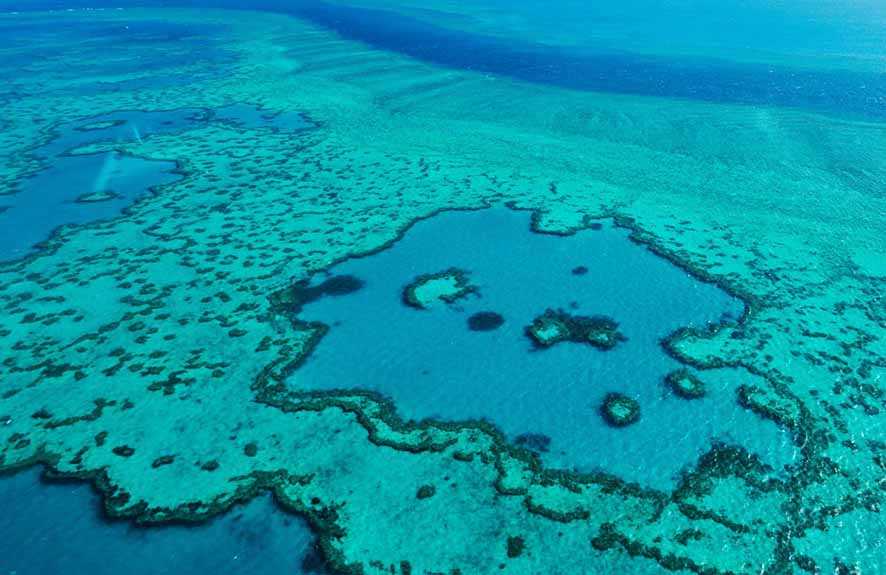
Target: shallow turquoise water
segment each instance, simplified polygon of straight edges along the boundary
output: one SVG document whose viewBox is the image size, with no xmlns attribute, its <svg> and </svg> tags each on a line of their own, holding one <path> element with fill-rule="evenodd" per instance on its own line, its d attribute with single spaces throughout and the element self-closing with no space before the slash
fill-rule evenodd
<svg viewBox="0 0 886 575">
<path fill-rule="evenodd" d="M 710 382 L 710 392 L 704 400 L 689 401 L 673 396 L 662 383 L 666 373 L 682 366 L 664 352 L 658 341 L 678 328 L 739 318 L 744 306 L 717 287 L 691 278 L 686 272 L 628 240 L 626 231 L 605 224 L 601 230 L 585 230 L 568 237 L 531 233 L 529 213 L 500 209 L 445 213 L 414 225 L 392 248 L 370 256 L 349 260 L 328 270 L 333 275 L 353 275 L 366 283 L 356 294 L 322 298 L 306 305 L 299 319 L 322 322 L 332 327 L 310 357 L 289 380 L 293 387 L 312 390 L 357 387 L 371 389 L 391 398 L 403 419 L 488 419 L 513 438 L 526 433 L 547 435 L 552 441 L 542 460 L 552 466 L 588 471 L 600 469 L 651 487 L 670 488 L 677 473 L 708 448 L 712 439 L 736 442 L 752 450 L 777 469 L 794 458 L 788 436 L 735 403 L 735 387 L 752 376 L 726 369 L 700 375 Z M 586 345 L 566 343 L 542 350 L 534 349 L 523 329 L 548 308 L 562 308 L 578 315 L 607 315 L 618 321 L 627 341 L 607 352 Z M 402 303 L 402 288 L 419 275 L 452 268 L 466 269 L 481 295 L 428 310 L 417 310 Z M 615 391 L 637 398 L 642 408 L 641 422 L 624 429 L 609 428 L 597 413 L 605 393 Z M 466 320 L 472 313 L 489 310 L 501 314 L 506 321 L 497 331 L 469 331 Z M 587 274 L 574 275 L 573 268 L 587 266 Z"/>
</svg>

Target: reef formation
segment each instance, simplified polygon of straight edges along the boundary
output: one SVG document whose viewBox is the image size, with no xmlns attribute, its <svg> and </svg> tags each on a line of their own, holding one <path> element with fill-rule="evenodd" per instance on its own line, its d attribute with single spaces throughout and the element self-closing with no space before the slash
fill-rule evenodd
<svg viewBox="0 0 886 575">
<path fill-rule="evenodd" d="M 146 524 L 200 521 L 264 492 L 311 523 L 326 562 L 342 572 L 392 573 L 509 573 L 660 572 L 729 573 L 878 572 L 886 444 L 879 438 L 884 400 L 882 219 L 885 139 L 880 125 L 800 110 L 576 92 L 437 67 L 350 41 L 315 24 L 279 15 L 242 11 L 136 10 L 2 15 L 3 39 L 48 21 L 59 47 L 53 60 L 19 40 L 6 47 L 3 72 L 15 78 L 2 91 L 0 194 L 13 194 L 48 161 L 34 153 L 71 119 L 122 110 L 216 109 L 234 102 L 259 103 L 268 110 L 298 110 L 316 121 L 316 128 L 297 135 L 262 127 L 208 121 L 178 133 L 160 133 L 126 142 L 100 142 L 69 151 L 73 155 L 122 150 L 135 157 L 176 161 L 181 178 L 155 189 L 112 220 L 57 229 L 34 254 L 0 266 L 0 338 L 0 468 L 7 471 L 42 464 L 50 476 L 90 480 L 103 495 L 106 513 Z M 317 344 L 323 329 L 290 320 L 312 276 L 341 259 L 385 248 L 413 222 L 449 208 L 472 209 L 494 204 L 533 211 L 536 232 L 569 234 L 605 217 L 631 230 L 632 238 L 695 276 L 716 283 L 748 304 L 745 315 L 713 326 L 678 330 L 663 343 L 670 355 L 696 370 L 730 367 L 755 379 L 734 392 L 736 404 L 778 425 L 799 455 L 787 469 L 772 470 L 755 454 L 728 444 L 712 444 L 668 491 L 645 489 L 610 475 L 550 470 L 486 422 L 403 422 L 392 404 L 360 391 L 360 381 L 347 381 L 336 392 L 310 393 L 287 389 L 283 382 Z M 119 56 L 137 51 L 155 64 L 146 72 Z M 808 151 L 820 142 L 833 143 L 826 154 Z M 82 43 L 84 28 L 99 37 Z"/>
<path fill-rule="evenodd" d="M 670 373 L 666 376 L 665 381 L 668 387 L 677 395 L 686 399 L 697 399 L 705 396 L 706 390 L 706 386 L 702 380 L 687 369 L 682 369 Z"/>
<path fill-rule="evenodd" d="M 615 392 L 611 392 L 606 395 L 600 408 L 602 415 L 608 424 L 614 427 L 625 427 L 639 421 L 641 413 L 639 402 L 623 394 Z"/>
<path fill-rule="evenodd" d="M 526 332 L 536 346 L 540 348 L 546 348 L 562 342 L 585 343 L 604 351 L 611 350 L 620 342 L 626 340 L 625 336 L 618 331 L 618 323 L 613 319 L 603 316 L 574 316 L 562 310 L 547 309 L 545 313 L 534 319 L 531 325 L 527 326 Z"/>
<path fill-rule="evenodd" d="M 403 289 L 403 300 L 407 305 L 419 309 L 428 309 L 439 301 L 450 305 L 469 295 L 478 293 L 477 287 L 470 284 L 468 272 L 455 268 L 450 268 L 441 272 L 419 275 Z"/>
</svg>

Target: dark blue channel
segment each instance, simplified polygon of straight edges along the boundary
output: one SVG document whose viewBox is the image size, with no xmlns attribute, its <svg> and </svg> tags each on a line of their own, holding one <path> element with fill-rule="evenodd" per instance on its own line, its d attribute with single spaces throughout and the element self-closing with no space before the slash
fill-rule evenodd
<svg viewBox="0 0 886 575">
<path fill-rule="evenodd" d="M 116 2 L 112 5 L 187 6 L 206 6 L 256 9 L 290 14 L 327 28 L 346 38 L 363 42 L 376 48 L 393 51 L 439 66 L 505 76 L 524 81 L 586 91 L 678 98 L 723 103 L 796 108 L 831 114 L 877 120 L 886 119 L 886 74 L 844 70 L 805 69 L 765 64 L 739 63 L 712 59 L 654 56 L 625 53 L 592 53 L 520 40 L 495 37 L 442 27 L 393 11 L 363 8 L 312 0 L 256 0 L 247 5 L 240 0 L 143 0 L 132 2 Z M 41 0 L 28 7 L 73 7 L 79 5 L 97 6 L 103 3 L 78 0 Z M 0 10 L 17 4 L 0 0 Z"/>
<path fill-rule="evenodd" d="M 740 64 L 717 60 L 694 60 L 644 56 L 626 53 L 595 54 L 581 53 L 558 47 L 481 35 L 440 27 L 395 12 L 351 7 L 324 2 L 298 1 L 291 4 L 290 11 L 298 16 L 333 30 L 347 38 L 361 41 L 378 48 L 394 51 L 437 65 L 511 77 L 520 80 L 580 90 L 690 99 L 726 103 L 803 108 L 823 112 L 835 112 L 881 119 L 886 118 L 886 74 L 872 74 L 835 70 L 804 70 L 753 64 Z"/>
</svg>

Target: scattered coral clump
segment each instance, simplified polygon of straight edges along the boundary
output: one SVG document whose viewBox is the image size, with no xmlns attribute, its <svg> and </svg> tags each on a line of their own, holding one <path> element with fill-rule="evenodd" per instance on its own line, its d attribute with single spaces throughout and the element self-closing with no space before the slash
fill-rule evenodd
<svg viewBox="0 0 886 575">
<path fill-rule="evenodd" d="M 403 300 L 407 305 L 419 309 L 427 309 L 439 302 L 450 304 L 463 298 L 472 293 L 478 293 L 478 288 L 470 283 L 468 279 L 468 272 L 457 268 L 450 268 L 441 272 L 430 274 L 424 274 L 417 277 L 404 288 L 403 295 Z"/>
<path fill-rule="evenodd" d="M 614 427 L 624 427 L 637 422 L 640 418 L 640 407 L 637 401 L 625 395 L 616 392 L 612 392 L 607 394 L 601 407 L 601 413 L 608 424 Z"/>
<path fill-rule="evenodd" d="M 618 322 L 606 316 L 574 316 L 562 310 L 547 309 L 545 313 L 535 319 L 531 325 L 526 328 L 526 332 L 537 347 L 546 348 L 565 341 L 577 343 L 586 343 L 602 350 L 612 350 L 618 343 L 627 340 L 618 330 Z"/>
<path fill-rule="evenodd" d="M 697 399 L 703 397 L 706 393 L 706 387 L 703 381 L 686 369 L 682 369 L 671 372 L 666 376 L 665 381 L 669 388 L 677 395 L 686 399 Z"/>
</svg>

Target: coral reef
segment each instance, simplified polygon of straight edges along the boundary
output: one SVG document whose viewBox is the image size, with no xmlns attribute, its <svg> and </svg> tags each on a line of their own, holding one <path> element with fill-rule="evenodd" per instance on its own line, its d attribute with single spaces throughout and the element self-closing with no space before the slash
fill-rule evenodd
<svg viewBox="0 0 886 575">
<path fill-rule="evenodd" d="M 614 427 L 625 427 L 639 421 L 641 413 L 639 403 L 635 400 L 625 395 L 615 392 L 609 392 L 605 397 L 600 407 L 600 411 L 605 421 L 610 425 Z"/>
<path fill-rule="evenodd" d="M 406 286 L 403 291 L 403 300 L 407 305 L 419 309 L 427 309 L 438 302 L 451 304 L 471 294 L 478 294 L 478 288 L 470 283 L 468 272 L 454 267 L 440 272 L 429 274 L 424 274 L 417 277 Z"/>
<path fill-rule="evenodd" d="M 546 348 L 561 342 L 587 343 L 601 350 L 611 350 L 619 343 L 627 339 L 618 330 L 618 323 L 610 318 L 602 316 L 574 316 L 562 310 L 547 309 L 545 313 L 534 319 L 532 324 L 526 327 L 526 332 L 536 346 L 540 348 Z"/>
<path fill-rule="evenodd" d="M 705 396 L 706 392 L 706 387 L 703 381 L 698 377 L 687 369 L 681 369 L 669 373 L 665 378 L 666 385 L 677 395 L 686 399 L 697 399 Z"/>
<path fill-rule="evenodd" d="M 43 464 L 51 475 L 91 481 L 104 496 L 106 513 L 147 524 L 200 521 L 265 491 L 312 523 L 323 558 L 342 572 L 497 573 L 506 555 L 504 537 L 523 537 L 522 555 L 506 565 L 512 573 L 626 572 L 680 570 L 707 574 L 852 570 L 876 572 L 883 559 L 853 541 L 882 529 L 884 443 L 869 434 L 883 410 L 882 246 L 883 130 L 872 123 L 765 106 L 749 107 L 549 89 L 416 63 L 289 17 L 243 12 L 129 10 L 4 16 L 4 25 L 54 23 L 53 34 L 74 34 L 85 18 L 122 30 L 127 23 L 185 24 L 199 31 L 200 50 L 181 50 L 192 34 L 171 33 L 140 44 L 157 67 L 107 75 L 102 66 L 122 66 L 118 51 L 62 36 L 52 63 L 15 67 L 15 88 L 3 93 L 0 194 L 14 194 L 47 160 L 29 152 L 47 144 L 58 125 L 102 111 L 226 106 L 233 102 L 260 102 L 269 110 L 301 110 L 317 121 L 318 129 L 297 134 L 212 122 L 131 142 L 92 145 L 82 153 L 120 148 L 137 157 L 178 160 L 182 178 L 143 198 L 113 220 L 57 229 L 39 251 L 0 268 L 0 331 L 4 345 L 0 373 L 0 466 L 5 471 Z M 734 369 L 758 378 L 735 393 L 740 407 L 778 424 L 799 454 L 789 469 L 768 470 L 751 455 L 719 444 L 702 455 L 672 491 L 650 490 L 601 473 L 580 474 L 546 469 L 530 451 L 513 445 L 488 422 L 403 422 L 391 404 L 346 380 L 336 392 L 313 394 L 288 390 L 283 382 L 324 333 L 320 326 L 290 321 L 313 288 L 300 282 L 343 258 L 384 248 L 415 221 L 444 210 L 506 203 L 532 211 L 535 231 L 567 235 L 607 217 L 631 232 L 632 239 L 704 281 L 715 282 L 747 304 L 746 314 L 710 329 L 680 329 L 663 343 L 673 358 L 695 369 Z M 19 42 L 3 54 L 40 61 L 31 42 Z M 437 484 L 435 496 L 417 501 L 418 485 Z M 824 155 L 810 144 L 840 142 Z"/>
<path fill-rule="evenodd" d="M 116 192 L 109 190 L 101 190 L 98 191 L 82 194 L 75 199 L 76 203 L 92 203 L 108 201 L 114 199 L 119 198 L 119 196 Z"/>
</svg>

